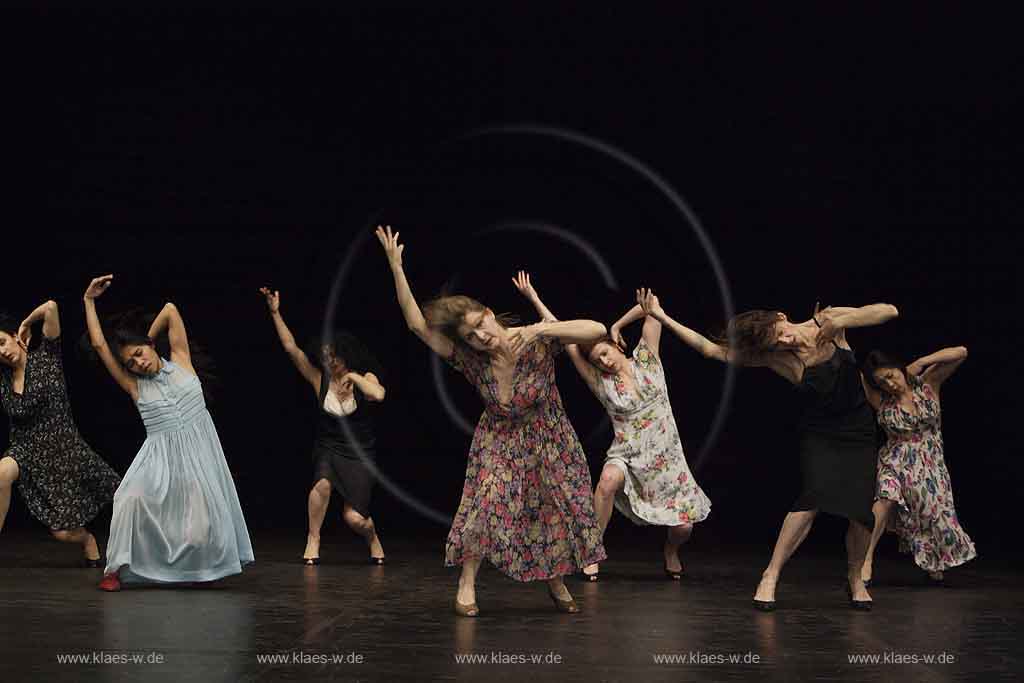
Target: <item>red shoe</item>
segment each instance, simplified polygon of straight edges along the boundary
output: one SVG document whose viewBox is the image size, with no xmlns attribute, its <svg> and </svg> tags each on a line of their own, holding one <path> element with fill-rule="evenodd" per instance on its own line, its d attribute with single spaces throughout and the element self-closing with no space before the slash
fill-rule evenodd
<svg viewBox="0 0 1024 683">
<path fill-rule="evenodd" d="M 115 571 L 114 573 L 105 574 L 98 586 L 102 590 L 110 592 L 121 591 L 121 586 L 118 575 Z"/>
</svg>

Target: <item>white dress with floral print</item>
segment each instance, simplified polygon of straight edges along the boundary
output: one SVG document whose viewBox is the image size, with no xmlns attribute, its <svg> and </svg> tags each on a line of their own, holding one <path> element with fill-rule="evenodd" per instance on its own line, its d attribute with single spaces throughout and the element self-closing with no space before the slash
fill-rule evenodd
<svg viewBox="0 0 1024 683">
<path fill-rule="evenodd" d="M 669 400 L 663 365 L 642 339 L 634 350 L 631 359 L 638 395 L 631 395 L 612 373 L 600 373 L 595 393 L 608 412 L 614 431 L 614 440 L 606 454 L 606 463 L 614 464 L 622 470 L 625 477 L 625 488 L 615 497 L 614 506 L 635 524 L 671 526 L 701 522 L 709 515 L 711 502 L 695 481 L 689 469 Z"/>
</svg>

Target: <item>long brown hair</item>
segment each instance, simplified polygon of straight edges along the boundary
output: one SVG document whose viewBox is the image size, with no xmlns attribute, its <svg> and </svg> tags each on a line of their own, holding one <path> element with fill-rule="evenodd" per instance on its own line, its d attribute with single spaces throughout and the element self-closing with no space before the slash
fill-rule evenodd
<svg viewBox="0 0 1024 683">
<path fill-rule="evenodd" d="M 481 303 L 470 297 L 462 295 L 441 295 L 427 302 L 423 307 L 423 314 L 429 327 L 436 329 L 455 342 L 465 343 L 458 331 L 459 326 L 465 322 L 465 314 L 473 312 L 483 312 L 489 309 Z M 520 321 L 516 316 L 506 313 L 494 314 L 497 321 L 502 327 L 508 327 L 516 324 Z"/>
<path fill-rule="evenodd" d="M 781 311 L 775 310 L 752 310 L 734 316 L 728 323 L 723 331 L 717 335 L 715 341 L 729 348 L 742 356 L 765 352 L 773 350 L 777 339 L 776 324 L 785 317 Z"/>
</svg>

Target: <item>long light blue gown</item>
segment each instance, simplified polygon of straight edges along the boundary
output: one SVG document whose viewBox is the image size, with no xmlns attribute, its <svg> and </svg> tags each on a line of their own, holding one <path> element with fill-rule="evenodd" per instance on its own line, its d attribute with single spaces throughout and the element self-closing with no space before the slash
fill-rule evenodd
<svg viewBox="0 0 1024 683">
<path fill-rule="evenodd" d="M 189 582 L 210 581 L 242 572 L 242 566 L 255 561 L 250 540 L 235 488 L 212 418 L 206 408 L 200 381 L 193 373 L 165 359 L 161 368 L 153 377 L 139 377 L 137 406 L 147 430 L 147 437 L 114 496 L 106 573 L 119 572 L 121 582 Z"/>
</svg>

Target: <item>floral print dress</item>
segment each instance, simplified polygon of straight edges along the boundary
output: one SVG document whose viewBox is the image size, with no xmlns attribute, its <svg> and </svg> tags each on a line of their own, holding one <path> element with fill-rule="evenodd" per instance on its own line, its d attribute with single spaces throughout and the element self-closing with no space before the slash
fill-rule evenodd
<svg viewBox="0 0 1024 683">
<path fill-rule="evenodd" d="M 664 369 L 657 356 L 642 339 L 632 353 L 631 361 L 638 394 L 632 396 L 614 374 L 602 372 L 598 383 L 592 389 L 607 411 L 612 421 L 615 439 L 606 454 L 606 464 L 612 464 L 622 469 L 626 483 L 614 500 L 615 507 L 635 524 L 673 526 L 703 521 L 709 515 L 711 502 L 696 482 L 688 467 L 669 399 Z"/>
<path fill-rule="evenodd" d="M 880 451 L 876 497 L 893 501 L 898 505 L 897 519 L 890 522 L 890 526 L 898 535 L 901 552 L 913 553 L 916 564 L 925 571 L 936 572 L 965 563 L 976 556 L 974 544 L 960 525 L 955 510 L 949 474 L 944 461 L 940 404 L 932 388 L 918 377 L 909 377 L 916 414 L 907 412 L 895 397 L 884 395 L 877 418 L 889 438 Z"/>
<path fill-rule="evenodd" d="M 564 349 L 558 339 L 536 338 L 518 355 L 512 376 L 512 399 L 507 405 L 500 402 L 498 385 L 488 357 L 457 343 L 448 362 L 476 387 L 486 408 L 477 423 L 469 453 L 463 494 L 446 543 L 445 565 L 456 566 L 471 558 L 486 559 L 511 578 L 521 581 L 545 580 L 572 573 L 606 558 L 594 509 L 589 470 L 580 441 L 565 412 L 555 381 L 554 357 Z"/>
<path fill-rule="evenodd" d="M 53 530 L 74 530 L 91 522 L 106 505 L 110 504 L 121 480 L 120 476 L 90 448 L 78 431 L 72 414 L 63 370 L 60 338 L 44 337 L 38 349 L 29 353 L 26 364 L 23 390 L 20 395 L 13 390 L 10 368 L 4 367 L 0 377 L 0 402 L 10 419 L 10 446 L 6 453 L 19 464 L 18 488 L 32 516 Z"/>
</svg>

